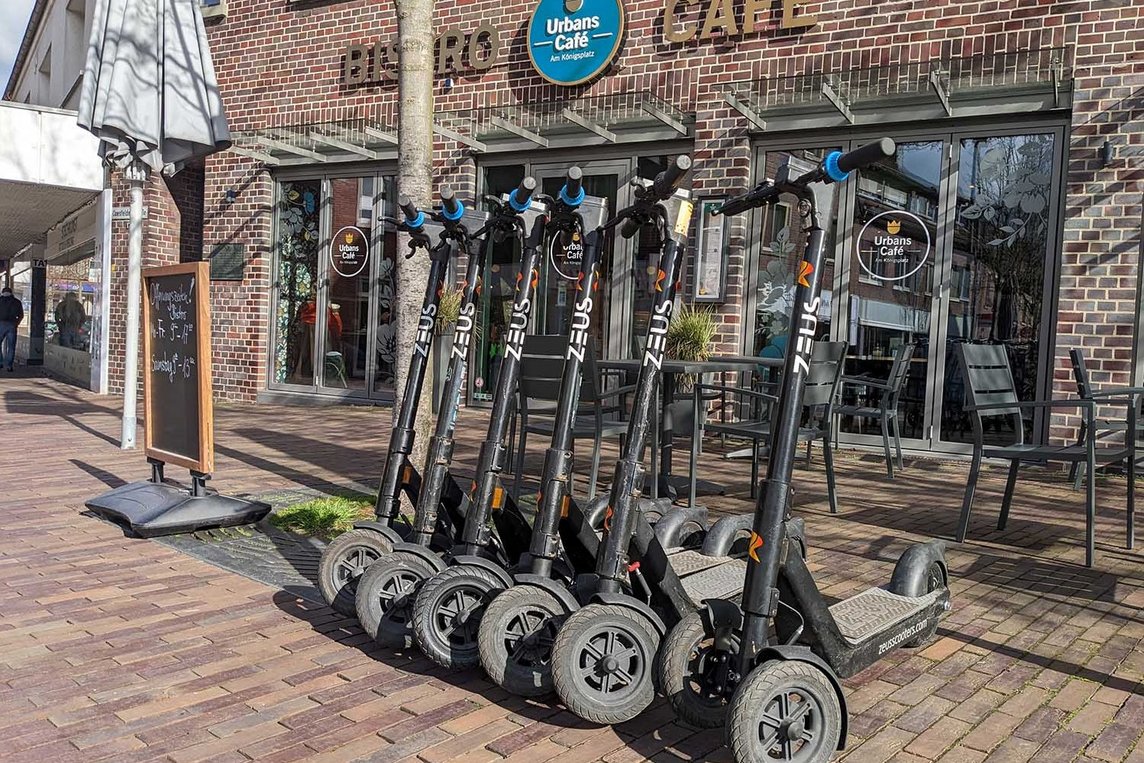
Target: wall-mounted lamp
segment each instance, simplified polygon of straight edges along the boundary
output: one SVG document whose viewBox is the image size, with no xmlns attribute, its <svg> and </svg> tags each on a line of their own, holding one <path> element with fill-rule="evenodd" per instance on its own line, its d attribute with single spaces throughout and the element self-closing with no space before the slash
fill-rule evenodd
<svg viewBox="0 0 1144 763">
<path fill-rule="evenodd" d="M 224 203 L 228 205 L 232 204 L 236 201 L 237 197 L 237 191 L 234 189 L 226 189 L 224 197 Z"/>
<path fill-rule="evenodd" d="M 1105 140 L 1101 149 L 1101 158 L 1102 168 L 1107 168 L 1112 164 L 1115 158 L 1115 146 L 1111 140 Z"/>
</svg>

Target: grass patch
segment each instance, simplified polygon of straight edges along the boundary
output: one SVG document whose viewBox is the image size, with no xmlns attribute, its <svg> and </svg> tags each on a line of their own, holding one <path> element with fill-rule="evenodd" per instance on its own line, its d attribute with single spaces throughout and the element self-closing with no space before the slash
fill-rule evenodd
<svg viewBox="0 0 1144 763">
<path fill-rule="evenodd" d="M 270 517 L 271 524 L 281 529 L 304 535 L 317 537 L 327 540 L 351 529 L 355 521 L 372 518 L 374 510 L 373 500 L 366 496 L 355 495 L 351 496 L 332 496 L 315 499 L 283 508 Z"/>
</svg>

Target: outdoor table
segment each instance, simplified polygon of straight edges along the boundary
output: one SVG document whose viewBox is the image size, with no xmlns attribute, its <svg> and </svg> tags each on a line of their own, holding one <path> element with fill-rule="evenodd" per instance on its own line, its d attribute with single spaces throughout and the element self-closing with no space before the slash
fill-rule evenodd
<svg viewBox="0 0 1144 763">
<path fill-rule="evenodd" d="M 677 487 L 672 481 L 673 431 L 667 424 L 667 407 L 673 402 L 676 378 L 680 374 L 694 375 L 698 380 L 703 374 L 748 370 L 752 367 L 782 368 L 784 359 L 742 355 L 720 355 L 711 357 L 704 361 L 688 361 L 664 359 L 659 367 L 662 380 L 657 422 L 653 429 L 651 494 L 654 499 L 662 494 L 674 498 L 677 494 Z M 604 359 L 597 362 L 599 368 L 610 371 L 639 372 L 643 359 Z M 693 408 L 694 421 L 692 431 L 692 453 L 697 454 L 699 446 L 698 403 Z M 694 506 L 700 481 L 689 476 L 689 505 Z M 706 494 L 721 493 L 721 487 L 712 482 L 703 481 L 702 486 Z"/>
</svg>

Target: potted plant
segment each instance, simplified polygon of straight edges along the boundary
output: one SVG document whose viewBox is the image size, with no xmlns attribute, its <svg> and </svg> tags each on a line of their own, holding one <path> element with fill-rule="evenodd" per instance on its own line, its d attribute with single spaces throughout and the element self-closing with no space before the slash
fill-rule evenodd
<svg viewBox="0 0 1144 763">
<path fill-rule="evenodd" d="M 684 361 L 705 361 L 710 357 L 718 328 L 718 322 L 712 309 L 683 304 L 675 313 L 668 328 L 665 352 L 667 358 Z M 696 378 L 688 373 L 676 376 L 675 400 L 669 402 L 668 413 L 669 421 L 664 423 L 670 426 L 675 436 L 690 436 L 693 418 L 693 398 L 691 394 Z M 705 405 L 699 413 L 705 417 Z"/>
<path fill-rule="evenodd" d="M 447 377 L 449 358 L 453 347 L 456 325 L 459 319 L 463 293 L 460 288 L 443 292 L 439 302 L 435 326 L 435 338 L 433 343 L 432 366 L 433 391 L 432 410 L 437 415 L 440 400 Z"/>
</svg>

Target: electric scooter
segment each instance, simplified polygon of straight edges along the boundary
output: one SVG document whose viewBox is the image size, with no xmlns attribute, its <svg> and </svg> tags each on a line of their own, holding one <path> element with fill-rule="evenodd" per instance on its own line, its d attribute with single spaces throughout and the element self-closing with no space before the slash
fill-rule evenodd
<svg viewBox="0 0 1144 763">
<path fill-rule="evenodd" d="M 434 519 L 437 503 L 432 497 L 447 481 L 449 461 L 452 455 L 455 405 L 448 411 L 443 408 L 429 456 L 426 482 L 418 499 L 415 530 L 408 541 L 394 544 L 391 552 L 380 557 L 362 579 L 357 598 L 359 616 L 367 626 L 377 620 L 379 638 L 396 645 L 417 643 L 429 657 L 449 667 L 465 662 L 464 644 L 475 641 L 476 619 L 470 620 L 468 611 L 474 602 L 480 602 L 496 579 L 491 570 L 498 571 L 527 548 L 529 532 L 527 521 L 499 480 L 506 458 L 505 441 L 512 415 L 520 358 L 538 278 L 537 266 L 549 212 L 548 200 L 535 197 L 536 181 L 529 177 L 502 199 L 487 199 L 496 206 L 489 221 L 495 235 L 513 235 L 522 242 L 522 259 L 503 359 L 496 385 L 488 431 L 480 453 L 464 521 L 449 533 L 440 533 Z M 456 578 L 427 612 L 421 608 L 422 592 L 454 563 L 472 574 Z M 448 394 L 459 399 L 461 373 L 452 376 Z M 469 660 L 475 661 L 475 645 Z"/>
<path fill-rule="evenodd" d="M 396 226 L 410 234 L 408 259 L 420 249 L 427 250 L 430 258 L 430 270 L 402 402 L 388 447 L 373 520 L 355 522 L 354 529 L 337 537 L 324 549 L 319 565 L 318 584 L 324 600 L 340 614 L 351 616 L 355 613 L 355 595 L 358 582 L 365 569 L 409 532 L 409 528 L 396 525 L 400 512 L 400 496 L 403 492 L 410 501 L 415 501 L 421 489 L 421 476 L 409 459 L 414 442 L 414 427 L 434 334 L 433 329 L 451 258 L 461 249 L 468 249 L 471 262 L 483 249 L 483 230 L 472 236 L 468 231 L 482 226 L 487 215 L 464 207 L 447 188 L 442 193 L 442 211 L 425 215 L 407 198 L 398 199 L 404 218 Z M 465 496 L 461 490 L 450 490 L 439 496 L 448 516 L 455 522 L 463 515 Z"/>
<path fill-rule="evenodd" d="M 580 395 L 582 362 L 588 349 L 592 304 L 597 284 L 597 262 L 607 231 L 638 215 L 639 204 L 606 221 L 606 201 L 578 206 L 575 212 L 564 217 L 554 214 L 548 228 L 566 236 L 581 236 L 583 255 L 576 286 L 569 342 L 565 357 L 551 443 L 545 455 L 530 548 L 512 576 L 512 586 L 495 597 L 484 613 L 477 633 L 482 666 L 497 685 L 521 696 L 540 696 L 552 691 L 551 650 L 555 634 L 566 615 L 578 609 L 593 591 L 580 585 L 585 581 L 559 574 L 556 565 L 563 552 L 578 570 L 592 570 L 600 544 L 591 519 L 598 514 L 602 504 L 593 500 L 584 511 L 572 495 L 573 428 Z M 705 508 L 670 507 L 670 499 L 640 499 L 643 514 L 663 514 L 654 528 L 662 544 L 676 546 L 685 534 L 699 537 L 707 530 Z M 660 180 L 662 192 L 670 195 L 689 163 L 683 156 L 672 174 Z M 636 185 L 644 206 L 653 206 L 656 200 L 642 183 Z M 646 427 L 634 415 L 630 427 Z M 650 383 L 655 374 L 643 377 L 643 385 Z M 639 227 L 630 227 L 624 233 L 633 234 Z"/>
<path fill-rule="evenodd" d="M 805 564 L 805 528 L 790 515 L 791 482 L 803 392 L 810 367 L 818 311 L 825 234 L 819 216 L 830 211 L 834 184 L 844 181 L 850 172 L 895 154 L 894 141 L 885 138 L 847 153 L 832 152 L 819 166 L 791 157 L 779 168 L 775 178 L 722 205 L 721 214 L 736 214 L 778 201 L 780 194 L 794 194 L 810 234 L 794 298 L 795 315 L 782 378 L 768 466 L 753 518 L 742 596 L 710 597 L 676 624 L 664 643 L 660 663 L 660 684 L 678 713 L 687 720 L 707 727 L 726 722 L 729 743 L 737 763 L 757 763 L 776 760 L 825 761 L 846 744 L 846 714 L 841 679 L 855 674 L 899 646 L 919 646 L 934 638 L 940 618 L 951 608 L 943 543 L 935 540 L 910 546 L 899 559 L 887 586 L 873 588 L 829 606 Z"/>
</svg>

